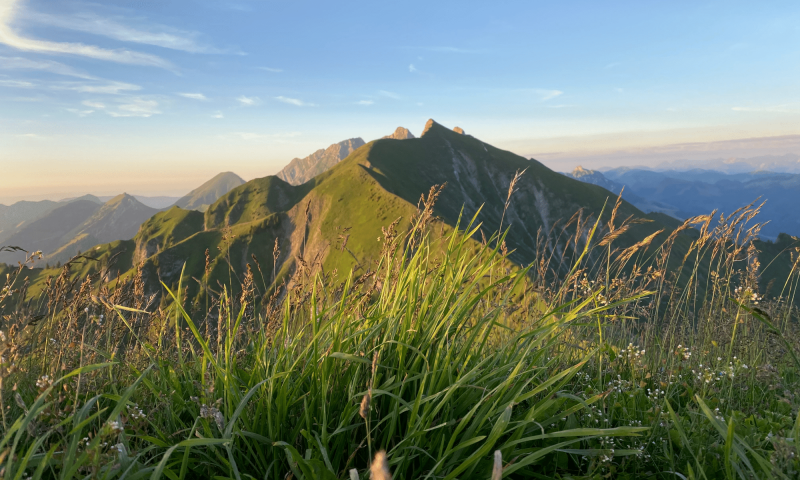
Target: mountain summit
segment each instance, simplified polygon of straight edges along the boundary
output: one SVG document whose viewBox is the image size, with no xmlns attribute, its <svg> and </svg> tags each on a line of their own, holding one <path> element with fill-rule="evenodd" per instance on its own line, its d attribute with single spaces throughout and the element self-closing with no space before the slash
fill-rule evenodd
<svg viewBox="0 0 800 480">
<path fill-rule="evenodd" d="M 382 137 L 384 139 L 395 139 L 400 140 L 411 139 L 415 138 L 413 134 L 406 128 L 402 127 L 398 127 L 393 134 Z"/>
<path fill-rule="evenodd" d="M 293 159 L 286 167 L 276 174 L 277 177 L 292 185 L 300 185 L 310 180 L 314 177 L 326 171 L 347 157 L 357 149 L 365 144 L 364 139 L 358 138 L 353 138 L 331 145 L 325 149 L 321 149 L 302 159 L 298 158 Z"/>
<path fill-rule="evenodd" d="M 224 172 L 215 176 L 177 201 L 174 205 L 187 210 L 205 210 L 207 207 L 229 191 L 245 182 L 242 178 L 232 172 Z"/>
</svg>

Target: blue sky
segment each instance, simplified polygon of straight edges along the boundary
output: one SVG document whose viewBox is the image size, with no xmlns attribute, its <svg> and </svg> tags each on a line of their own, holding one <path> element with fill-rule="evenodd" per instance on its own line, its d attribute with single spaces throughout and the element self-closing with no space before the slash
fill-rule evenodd
<svg viewBox="0 0 800 480">
<path fill-rule="evenodd" d="M 233 170 L 247 179 L 275 173 L 290 160 L 349 137 L 378 138 L 403 125 L 418 135 L 428 117 L 450 127 L 457 125 L 483 140 L 566 170 L 581 162 L 590 166 L 645 162 L 678 156 L 699 159 L 731 154 L 800 153 L 800 40 L 800 5 L 796 2 L 472 2 L 373 2 L 173 1 L 169 2 L 0 0 L 0 200 L 91 193 L 182 194 L 221 170 Z M 735 140 L 738 150 L 722 147 Z"/>
</svg>

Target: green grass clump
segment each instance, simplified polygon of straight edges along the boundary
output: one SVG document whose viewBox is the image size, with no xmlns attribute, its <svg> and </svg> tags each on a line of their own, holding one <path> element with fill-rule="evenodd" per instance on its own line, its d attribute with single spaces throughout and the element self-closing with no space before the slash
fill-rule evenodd
<svg viewBox="0 0 800 480">
<path fill-rule="evenodd" d="M 48 314 L 34 318 L 34 306 L 12 282 L 0 295 L 0 304 L 17 306 L 4 318 L 0 343 L 1 475 L 5 478 L 331 478 L 384 478 L 387 470 L 397 479 L 440 478 L 797 478 L 800 427 L 795 303 L 760 297 L 752 241 L 734 242 L 710 227 L 710 219 L 693 219 L 700 232 L 674 275 L 667 275 L 669 244 L 614 250 L 615 226 L 600 227 L 600 222 L 586 223 L 584 235 L 572 235 L 562 257 L 553 259 L 555 248 L 544 249 L 533 264 L 521 268 L 510 262 L 504 235 L 480 241 L 479 225 L 437 231 L 428 201 L 404 231 L 385 230 L 379 260 L 340 281 L 331 272 L 298 269 L 279 290 L 259 290 L 255 271 L 209 294 L 203 307 L 186 297 L 186 277 L 157 304 L 144 289 L 141 270 L 126 282 L 96 288 L 89 279 L 73 289 L 69 276 L 53 279 L 39 304 Z M 722 230 L 738 228 L 735 220 L 721 225 Z M 785 291 L 791 294 L 796 277 L 791 275 Z"/>
</svg>

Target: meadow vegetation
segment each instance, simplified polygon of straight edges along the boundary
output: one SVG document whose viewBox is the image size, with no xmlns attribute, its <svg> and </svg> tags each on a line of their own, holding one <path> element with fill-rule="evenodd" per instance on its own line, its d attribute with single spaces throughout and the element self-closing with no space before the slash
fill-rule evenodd
<svg viewBox="0 0 800 480">
<path fill-rule="evenodd" d="M 618 218 L 619 199 L 606 223 L 581 213 L 538 237 L 536 261 L 520 267 L 509 260 L 515 246 L 506 244 L 506 231 L 484 237 L 475 218 L 462 220 L 456 229 L 441 229 L 433 215 L 433 190 L 405 231 L 395 223 L 383 229 L 381 255 L 369 266 L 345 276 L 302 261 L 278 289 L 263 275 L 255 257 L 242 281 L 218 289 L 199 279 L 203 302 L 187 298 L 185 282 L 154 296 L 145 293 L 141 270 L 130 278 L 98 285 L 91 279 L 73 281 L 68 264 L 38 295 L 29 296 L 18 269 L 7 273 L 0 298 L 3 315 L 0 324 L 0 478 L 178 479 L 205 478 L 385 479 L 614 478 L 702 479 L 797 478 L 800 474 L 800 368 L 796 298 L 800 250 L 791 246 L 787 280 L 777 296 L 765 296 L 759 280 L 757 208 L 689 219 L 656 244 L 656 233 L 625 249 L 614 243 L 639 220 Z M 678 239 L 691 244 L 687 253 L 672 251 Z"/>
</svg>

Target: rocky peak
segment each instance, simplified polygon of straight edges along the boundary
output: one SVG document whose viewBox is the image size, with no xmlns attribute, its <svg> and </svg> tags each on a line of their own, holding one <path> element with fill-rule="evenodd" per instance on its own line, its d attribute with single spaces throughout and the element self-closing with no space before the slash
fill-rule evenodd
<svg viewBox="0 0 800 480">
<path fill-rule="evenodd" d="M 455 132 L 463 135 L 465 133 L 463 129 L 457 126 L 452 130 Z"/>
<path fill-rule="evenodd" d="M 442 126 L 433 120 L 433 119 L 429 119 L 426 123 L 422 133 L 420 137 L 424 137 L 425 135 L 434 125 L 440 126 Z"/>
<path fill-rule="evenodd" d="M 411 139 L 415 138 L 413 134 L 406 128 L 402 127 L 397 127 L 393 134 L 385 136 L 381 138 L 388 139 L 396 139 L 400 140 Z"/>
<path fill-rule="evenodd" d="M 293 185 L 299 185 L 308 181 L 312 178 L 326 171 L 348 156 L 354 151 L 365 144 L 364 140 L 360 138 L 351 138 L 317 151 L 305 158 L 295 158 L 281 171 L 276 175 L 281 179 Z"/>
</svg>

